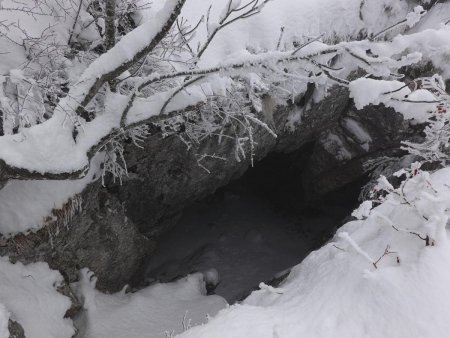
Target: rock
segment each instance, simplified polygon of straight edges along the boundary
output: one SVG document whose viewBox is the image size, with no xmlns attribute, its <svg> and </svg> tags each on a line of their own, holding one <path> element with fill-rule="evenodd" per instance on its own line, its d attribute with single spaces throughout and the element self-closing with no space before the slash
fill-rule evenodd
<svg viewBox="0 0 450 338">
<path fill-rule="evenodd" d="M 69 318 L 74 319 L 77 314 L 82 310 L 82 304 L 74 292 L 69 284 L 65 283 L 63 285 L 58 287 L 57 291 L 67 297 L 71 300 L 71 307 L 66 311 L 65 318 Z"/>
<path fill-rule="evenodd" d="M 313 199 L 318 198 L 345 185 L 354 181 L 363 176 L 368 171 L 364 167 L 364 163 L 371 159 L 383 156 L 401 157 L 404 153 L 400 148 L 402 140 L 411 139 L 414 135 L 415 131 L 403 117 L 392 109 L 381 106 L 369 106 L 359 112 L 351 106 L 334 125 L 321 132 L 314 146 L 303 175 L 303 182 L 308 195 Z"/>
<path fill-rule="evenodd" d="M 117 291 L 132 280 L 132 276 L 139 275 L 141 261 L 151 256 L 158 238 L 174 224 L 183 210 L 193 202 L 213 193 L 220 187 L 243 175 L 250 166 L 250 159 L 239 161 L 233 155 L 235 140 L 224 140 L 218 149 L 216 139 L 207 139 L 200 143 L 197 148 L 187 151 L 185 143 L 176 134 L 163 139 L 160 130 L 154 128 L 153 133 L 145 142 L 142 149 L 130 144 L 126 146 L 126 158 L 129 174 L 122 184 L 107 182 L 107 188 L 102 187 L 99 182 L 91 185 L 78 197 L 82 199 L 83 211 L 74 215 L 66 214 L 63 210 L 56 213 L 58 219 L 35 233 L 19 235 L 0 246 L 0 254 L 25 262 L 46 260 L 52 268 L 60 270 L 68 283 L 76 282 L 79 269 L 87 267 L 95 273 L 98 278 L 97 286 L 100 290 L 112 292 Z M 257 142 L 254 150 L 256 162 L 271 153 L 290 154 L 293 168 L 299 168 L 298 176 L 310 195 L 316 198 L 355 180 L 364 174 L 363 163 L 368 159 L 387 153 L 397 153 L 400 140 L 411 134 L 408 123 L 404 122 L 400 115 L 382 106 L 375 106 L 359 111 L 354 108 L 345 88 L 334 87 L 327 98 L 318 103 L 298 100 L 299 104 L 279 108 L 273 122 L 278 134 L 277 140 L 261 128 L 256 127 L 254 137 Z M 214 154 L 228 158 L 226 161 L 207 159 L 203 163 L 209 172 L 198 165 L 196 154 Z M 295 119 L 302 121 L 294 131 L 285 127 L 288 120 L 292 120 L 296 113 Z M 304 152 L 305 145 L 312 145 L 309 152 Z"/>
<path fill-rule="evenodd" d="M 118 291 L 127 283 L 131 275 L 135 272 L 147 250 L 152 248 L 153 242 L 140 233 L 132 222 L 127 218 L 120 202 L 98 183 L 87 187 L 80 197 L 82 201 L 83 211 L 66 220 L 66 216 L 71 213 L 58 212 L 58 218 L 39 231 L 26 235 L 20 234 L 8 240 L 0 248 L 0 255 L 9 255 L 12 261 L 20 260 L 25 263 L 40 261 L 46 261 L 51 268 L 59 270 L 65 278 L 67 283 L 77 282 L 79 269 L 87 267 L 96 273 L 99 278 L 97 285 L 100 290 Z M 70 209 L 70 205 L 66 205 L 67 209 Z M 66 225 L 62 220 L 67 221 Z"/>
<path fill-rule="evenodd" d="M 215 139 L 207 140 L 191 151 L 186 151 L 186 146 L 177 135 L 163 139 L 156 133 L 148 139 L 142 149 L 130 145 L 127 149 L 127 162 L 129 170 L 132 174 L 129 178 L 124 180 L 123 185 L 116 184 L 109 189 L 110 193 L 116 196 L 123 203 L 127 216 L 138 226 L 139 230 L 150 238 L 156 237 L 168 229 L 174 222 L 181 211 L 193 202 L 213 193 L 220 187 L 241 176 L 250 166 L 249 159 L 239 162 L 234 157 L 234 140 L 224 140 L 219 150 Z M 322 131 L 332 127 L 346 110 L 349 104 L 348 93 L 344 88 L 335 87 L 328 98 L 303 114 L 301 125 L 293 132 L 285 128 L 286 122 L 289 117 L 298 107 L 293 106 L 281 107 L 275 117 L 275 124 L 280 136 L 276 139 L 261 128 L 255 128 L 255 139 L 259 141 L 255 147 L 255 160 L 261 159 L 271 152 L 291 152 L 316 139 Z M 205 162 L 210 174 L 199 166 L 195 154 L 214 154 L 225 157 L 227 161 L 211 160 Z"/>
<path fill-rule="evenodd" d="M 10 332 L 9 338 L 26 338 L 24 331 L 21 325 L 17 322 L 10 319 L 8 324 L 9 334 Z"/>
</svg>

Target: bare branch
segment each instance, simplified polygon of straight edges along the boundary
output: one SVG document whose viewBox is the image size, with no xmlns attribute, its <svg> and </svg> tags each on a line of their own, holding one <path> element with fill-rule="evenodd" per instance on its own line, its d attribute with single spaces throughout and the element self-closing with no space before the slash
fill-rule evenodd
<svg viewBox="0 0 450 338">
<path fill-rule="evenodd" d="M 106 0 L 105 15 L 105 35 L 104 39 L 105 43 L 105 48 L 106 50 L 110 50 L 115 44 L 116 32 L 115 22 L 116 16 L 116 0 Z"/>
<path fill-rule="evenodd" d="M 185 4 L 186 0 L 178 0 L 174 7 L 170 16 L 147 46 L 135 53 L 131 59 L 123 63 L 114 69 L 100 76 L 88 91 L 80 105 L 76 110 L 77 115 L 81 116 L 89 120 L 85 113 L 85 108 L 98 92 L 104 84 L 114 79 L 135 64 L 153 50 L 170 30 L 178 17 L 184 4 Z"/>
<path fill-rule="evenodd" d="M 200 48 L 197 54 L 197 58 L 200 59 L 210 44 L 213 40 L 217 33 L 227 26 L 239 20 L 243 20 L 252 16 L 259 13 L 264 5 L 271 0 L 251 0 L 246 4 L 238 8 L 233 8 L 232 6 L 233 0 L 228 1 L 227 9 L 223 16 L 219 21 L 217 26 L 212 29 L 212 31 L 209 31 L 210 27 L 209 20 L 210 22 L 210 14 L 211 6 L 208 10 L 207 15 L 207 20 L 208 38 Z M 237 13 L 237 16 L 231 19 L 230 20 L 230 15 Z"/>
<path fill-rule="evenodd" d="M 75 18 L 70 35 L 68 41 L 68 45 L 71 45 L 71 41 L 73 37 L 75 30 L 80 14 L 83 3 L 83 0 L 79 0 L 79 4 Z"/>
</svg>

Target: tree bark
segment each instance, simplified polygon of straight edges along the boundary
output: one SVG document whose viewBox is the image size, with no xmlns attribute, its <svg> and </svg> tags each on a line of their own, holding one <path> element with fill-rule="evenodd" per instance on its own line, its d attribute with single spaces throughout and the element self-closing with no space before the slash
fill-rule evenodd
<svg viewBox="0 0 450 338">
<path fill-rule="evenodd" d="M 115 44 L 115 40 L 116 34 L 115 30 L 116 8 L 116 0 L 106 0 L 106 5 L 105 12 L 106 16 L 105 21 L 105 37 L 104 35 L 105 47 L 106 51 L 110 50 Z"/>
</svg>

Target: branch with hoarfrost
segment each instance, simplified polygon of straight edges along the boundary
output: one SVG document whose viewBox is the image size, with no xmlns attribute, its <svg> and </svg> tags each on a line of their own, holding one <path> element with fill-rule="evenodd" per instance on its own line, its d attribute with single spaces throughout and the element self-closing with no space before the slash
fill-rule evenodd
<svg viewBox="0 0 450 338">
<path fill-rule="evenodd" d="M 446 226 L 448 218 L 447 213 L 447 209 L 444 205 L 442 200 L 439 196 L 440 193 L 434 188 L 430 181 L 430 174 L 425 171 L 420 171 L 420 162 L 415 162 L 408 168 L 402 169 L 393 175 L 398 177 L 403 176 L 405 177 L 398 188 L 394 188 L 384 177 L 381 177 L 381 188 L 389 194 L 385 197 L 379 196 L 376 204 L 391 204 L 403 209 L 411 216 L 407 225 L 403 227 L 396 223 L 403 223 L 403 220 L 397 218 L 395 222 L 389 217 L 381 211 L 374 209 L 370 210 L 370 217 L 380 220 L 388 226 L 397 232 L 412 235 L 425 242 L 425 246 L 433 246 L 437 243 L 444 241 L 446 236 L 442 235 L 442 231 Z"/>
<path fill-rule="evenodd" d="M 161 11 L 160 16 L 153 22 L 140 26 L 130 33 L 122 38 L 120 42 L 111 49 L 109 53 L 104 54 L 91 65 L 85 73 L 79 84 L 89 83 L 88 87 L 83 89 L 88 92 L 80 95 L 78 108 L 76 110 L 77 115 L 85 116 L 84 109 L 99 91 L 102 86 L 108 82 L 113 80 L 152 51 L 170 30 L 172 26 L 178 17 L 186 0 L 168 0 Z M 130 53 L 129 48 L 133 48 L 131 58 Z M 147 37 L 144 41 L 140 41 L 143 37 Z"/>
<path fill-rule="evenodd" d="M 356 252 L 369 262 L 377 269 L 377 266 L 375 262 L 370 256 L 370 255 L 361 248 L 350 236 L 347 232 L 342 232 L 338 234 L 341 239 L 342 239 L 353 248 L 355 252 Z"/>
<path fill-rule="evenodd" d="M 422 143 L 407 141 L 402 142 L 402 149 L 407 151 L 411 154 L 419 157 L 425 162 L 438 163 L 443 166 L 448 164 L 450 157 L 450 97 L 446 90 L 444 81 L 441 76 L 436 74 L 430 77 L 424 77 L 416 79 L 407 83 L 396 81 L 386 81 L 370 79 L 359 79 L 350 83 L 350 91 L 356 106 L 359 109 L 369 104 L 377 104 L 382 103 L 397 110 L 407 118 L 412 118 L 419 122 L 426 123 L 424 131 L 426 137 Z"/>
<path fill-rule="evenodd" d="M 227 76 L 239 75 L 243 71 L 249 72 L 255 70 L 261 73 L 265 72 L 269 69 L 266 65 L 291 63 L 298 61 L 304 61 L 319 70 L 324 72 L 331 79 L 340 84 L 345 85 L 349 82 L 336 76 L 332 75 L 325 65 L 320 64 L 314 60 L 315 57 L 327 55 L 333 55 L 338 52 L 338 49 L 326 46 L 320 50 L 307 54 L 294 55 L 291 51 L 285 52 L 268 52 L 249 56 L 242 61 L 225 62 L 213 67 L 201 69 L 191 69 L 165 74 L 153 74 L 146 78 L 141 79 L 139 84 L 131 96 L 129 101 L 122 115 L 122 126 L 126 126 L 127 117 L 135 101 L 138 97 L 138 93 L 142 91 L 147 87 L 155 83 L 182 77 L 188 78 L 179 87 L 174 89 L 164 104 L 160 112 L 163 113 L 167 106 L 175 97 L 178 94 L 189 86 L 197 82 L 205 80 L 207 75 L 216 74 Z M 303 77 L 301 81 L 314 81 L 314 77 Z"/>
<path fill-rule="evenodd" d="M 408 27 L 412 27 L 418 23 L 421 19 L 427 12 L 422 6 L 416 6 L 413 11 L 409 13 L 408 14 L 406 18 L 388 27 L 377 33 L 376 33 L 369 38 L 372 41 L 374 41 L 381 37 L 390 31 L 394 29 L 403 25 L 407 25 Z"/>
<path fill-rule="evenodd" d="M 365 259 L 372 264 L 375 269 L 378 269 L 378 263 L 386 256 L 393 254 L 398 254 L 397 252 L 391 251 L 390 252 L 390 247 L 391 246 L 387 245 L 382 255 L 376 260 L 375 260 L 354 241 L 347 232 L 341 232 L 340 234 L 339 232 L 339 237 L 349 244 L 353 249 L 355 251 Z M 339 247 L 335 245 L 333 246 L 336 248 L 344 252 L 348 252 L 348 251 Z M 400 261 L 398 256 L 396 260 L 398 264 Z"/>
<path fill-rule="evenodd" d="M 390 245 L 387 245 L 383 253 L 377 260 L 373 262 L 373 266 L 374 264 L 375 268 L 378 268 L 377 264 L 386 256 L 393 254 L 398 254 L 398 252 L 396 252 L 390 251 Z M 401 262 L 400 261 L 398 255 L 397 258 L 397 263 Z"/>
<path fill-rule="evenodd" d="M 406 141 L 402 142 L 402 148 L 410 153 L 422 159 L 422 162 L 437 163 L 444 167 L 449 163 L 450 157 L 450 114 L 450 98 L 445 89 L 445 84 L 441 76 L 435 75 L 428 78 L 420 78 L 413 81 L 414 86 L 413 90 L 424 90 L 430 93 L 435 98 L 434 105 L 434 110 L 430 112 L 427 121 L 427 125 L 424 130 L 425 136 L 425 140 L 421 143 Z"/>
<path fill-rule="evenodd" d="M 314 38 L 300 46 L 293 46 L 292 50 L 273 51 L 257 54 L 248 53 L 245 57 L 229 59 L 209 67 L 199 68 L 196 62 L 220 30 L 236 21 L 245 19 L 259 13 L 267 1 L 250 0 L 243 4 L 235 0 L 229 0 L 216 26 L 208 15 L 207 22 L 209 33 L 207 39 L 200 47 L 193 60 L 174 66 L 175 57 L 192 50 L 189 45 L 192 32 L 178 17 L 186 0 L 167 0 L 162 11 L 150 21 L 141 25 L 122 37 L 113 47 L 90 64 L 64 98 L 60 100 L 48 120 L 16 134 L 0 137 L 0 175 L 1 179 L 18 178 L 26 179 L 55 178 L 62 179 L 80 177 L 89 166 L 90 159 L 100 150 L 105 150 L 111 160 L 121 163 L 121 149 L 117 142 L 130 132 L 151 123 L 159 123 L 194 109 L 208 116 L 191 133 L 192 140 L 201 139 L 206 135 L 235 140 L 236 160 L 245 159 L 249 152 L 252 161 L 256 142 L 253 136 L 256 125 L 276 136 L 270 120 L 264 121 L 246 109 L 254 109 L 259 112 L 261 97 L 270 92 L 284 92 L 276 99 L 286 102 L 286 96 L 294 97 L 297 90 L 309 82 L 325 86 L 331 83 L 347 86 L 349 81 L 340 77 L 341 67 L 331 65 L 336 56 L 355 58 L 368 73 L 391 76 L 402 66 L 415 62 L 419 57 L 412 54 L 398 60 L 389 54 L 376 57 L 370 56 L 366 51 L 371 41 L 345 42 L 334 45 L 327 45 Z M 229 87 L 233 85 L 240 102 L 236 110 L 216 111 L 208 105 L 220 95 L 230 96 Z M 216 94 L 208 83 L 213 75 L 223 88 L 224 93 Z M 117 166 L 106 165 L 107 171 L 126 174 L 126 165 Z M 120 81 L 117 93 L 111 93 L 107 84 L 116 80 Z M 225 122 L 231 125 L 232 134 L 226 136 L 222 132 Z M 40 158 L 17 157 L 11 154 L 31 154 Z M 396 55 L 410 47 L 406 44 Z M 205 114 L 205 109 L 212 109 Z"/>
<path fill-rule="evenodd" d="M 217 23 L 211 22 L 210 14 L 211 12 L 211 6 L 210 6 L 206 15 L 207 39 L 202 45 L 198 45 L 196 58 L 200 59 L 217 34 L 224 28 L 237 21 L 249 18 L 260 13 L 263 8 L 270 0 L 252 0 L 242 5 L 240 0 L 228 0 L 228 3 L 223 10 Z"/>
<path fill-rule="evenodd" d="M 104 153 L 102 176 L 102 184 L 105 185 L 105 177 L 107 173 L 111 174 L 114 182 L 118 179 L 122 184 L 122 178 L 128 176 L 128 171 L 126 161 L 124 155 L 124 141 L 128 139 L 137 147 L 142 148 L 142 144 L 148 135 L 149 135 L 148 126 L 144 125 L 119 132 L 117 134 L 110 138 L 97 150 Z"/>
<path fill-rule="evenodd" d="M 222 157 L 223 156 L 218 156 L 214 154 L 210 155 L 211 154 L 205 154 L 201 155 L 197 155 L 197 162 L 198 166 L 205 170 L 209 175 L 212 172 L 201 162 L 204 161 L 206 159 L 212 159 L 217 160 L 226 161 L 226 158 Z"/>
</svg>

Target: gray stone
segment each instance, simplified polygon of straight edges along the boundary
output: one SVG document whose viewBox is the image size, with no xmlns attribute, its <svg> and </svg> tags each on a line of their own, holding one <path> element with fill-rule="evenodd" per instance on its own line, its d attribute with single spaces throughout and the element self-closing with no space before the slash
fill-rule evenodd
<svg viewBox="0 0 450 338">
<path fill-rule="evenodd" d="M 225 141 L 218 150 L 216 139 L 207 139 L 195 149 L 187 151 L 186 146 L 176 134 L 163 139 L 159 131 L 155 130 L 141 149 L 130 144 L 126 146 L 126 159 L 130 174 L 121 185 L 108 182 L 106 189 L 98 183 L 92 184 L 82 193 L 83 211 L 69 218 L 64 212 L 56 212 L 57 220 L 36 233 L 17 236 L 0 248 L 0 253 L 10 255 L 12 259 L 28 262 L 43 260 L 48 262 L 51 267 L 60 270 L 68 282 L 77 281 L 79 268 L 87 267 L 94 271 L 98 278 L 97 288 L 107 291 L 117 291 L 127 284 L 139 269 L 142 260 L 151 255 L 159 236 L 172 226 L 184 208 L 242 175 L 250 165 L 249 159 L 238 162 L 233 155 L 234 141 Z M 372 107 L 356 112 L 345 88 L 334 87 L 327 98 L 318 103 L 297 99 L 297 104 L 279 108 L 273 122 L 278 132 L 278 139 L 274 138 L 261 128 L 255 128 L 255 159 L 259 160 L 274 152 L 290 153 L 307 144 L 314 143 L 313 152 L 305 162 L 300 164 L 305 185 L 311 196 L 318 197 L 364 175 L 363 162 L 370 158 L 385 153 L 395 153 L 398 149 L 400 140 L 411 134 L 408 123 L 403 122 L 401 115 L 381 106 Z M 227 157 L 227 161 L 209 160 L 204 163 L 210 174 L 199 166 L 195 155 L 204 153 Z M 293 132 L 285 127 L 288 116 L 299 109 L 302 113 L 301 123 Z M 364 132 L 355 132 L 355 124 L 370 136 L 371 142 L 365 140 Z M 327 142 L 331 136 L 337 143 Z M 68 222 L 59 221 L 68 218 Z"/>
<path fill-rule="evenodd" d="M 9 334 L 10 332 L 9 338 L 26 338 L 24 331 L 21 325 L 17 322 L 10 319 L 8 324 Z"/>
</svg>

